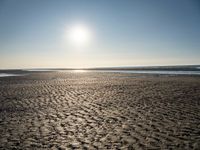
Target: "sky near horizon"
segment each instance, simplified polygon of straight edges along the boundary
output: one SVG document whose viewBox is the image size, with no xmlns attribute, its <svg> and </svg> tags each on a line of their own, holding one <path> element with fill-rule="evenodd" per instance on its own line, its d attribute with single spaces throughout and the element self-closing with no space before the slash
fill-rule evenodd
<svg viewBox="0 0 200 150">
<path fill-rule="evenodd" d="M 200 64 L 200 0 L 132 0 L 0 0 L 0 69 L 13 68 L 48 68 L 93 67 L 130 66 L 143 65 L 141 66 L 152 65 L 173 65 L 196 64 Z M 88 29 L 92 36 L 89 45 L 78 48 L 70 45 L 69 41 L 66 37 L 68 33 L 67 29 L 72 28 L 77 25 L 83 25 Z"/>
</svg>

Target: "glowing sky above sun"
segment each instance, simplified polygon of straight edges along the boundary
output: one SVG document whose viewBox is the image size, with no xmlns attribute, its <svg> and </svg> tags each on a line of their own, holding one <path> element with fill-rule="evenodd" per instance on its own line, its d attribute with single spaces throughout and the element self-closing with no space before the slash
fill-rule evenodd
<svg viewBox="0 0 200 150">
<path fill-rule="evenodd" d="M 102 0 L 27 0 L 0 0 L 0 69 L 7 68 L 40 68 L 57 67 L 61 68 L 82 67 L 100 67 L 123 66 L 148 65 L 171 65 L 194 64 L 200 64 L 200 6 L 199 0 Z"/>
</svg>

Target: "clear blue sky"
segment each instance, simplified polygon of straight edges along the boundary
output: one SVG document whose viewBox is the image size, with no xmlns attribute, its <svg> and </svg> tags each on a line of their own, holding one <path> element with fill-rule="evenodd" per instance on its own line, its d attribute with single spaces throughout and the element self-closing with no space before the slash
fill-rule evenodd
<svg viewBox="0 0 200 150">
<path fill-rule="evenodd" d="M 200 64 L 200 0 L 106 0 L 0 0 L 0 68 L 29 68 L 52 67 L 92 67 L 150 65 L 169 65 L 192 64 Z M 90 46 L 80 51 L 70 47 L 64 39 L 66 28 L 71 25 L 77 23 L 84 24 L 90 28 L 93 33 L 95 41 Z"/>
</svg>

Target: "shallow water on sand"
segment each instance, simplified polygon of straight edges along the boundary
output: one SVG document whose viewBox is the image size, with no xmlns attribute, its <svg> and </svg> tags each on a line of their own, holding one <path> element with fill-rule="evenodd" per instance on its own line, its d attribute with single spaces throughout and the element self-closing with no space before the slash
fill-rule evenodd
<svg viewBox="0 0 200 150">
<path fill-rule="evenodd" d="M 17 76 L 21 76 L 23 74 L 12 74 L 4 73 L 0 73 L 0 77 L 4 77 Z"/>
</svg>

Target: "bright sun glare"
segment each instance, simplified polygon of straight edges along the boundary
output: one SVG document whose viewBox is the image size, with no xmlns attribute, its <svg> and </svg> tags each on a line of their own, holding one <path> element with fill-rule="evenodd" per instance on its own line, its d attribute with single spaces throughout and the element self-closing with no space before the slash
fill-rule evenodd
<svg viewBox="0 0 200 150">
<path fill-rule="evenodd" d="M 74 46 L 80 47 L 88 45 L 91 41 L 91 32 L 88 27 L 87 27 L 83 25 L 74 25 L 76 26 L 71 26 L 73 27 L 69 28 L 68 33 L 68 39 L 71 45 L 72 44 Z"/>
</svg>

